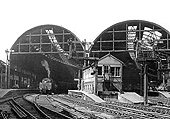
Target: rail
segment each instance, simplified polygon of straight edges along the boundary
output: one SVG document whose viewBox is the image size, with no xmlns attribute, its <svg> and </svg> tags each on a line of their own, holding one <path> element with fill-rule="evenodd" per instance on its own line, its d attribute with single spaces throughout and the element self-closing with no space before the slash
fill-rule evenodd
<svg viewBox="0 0 170 119">
<path fill-rule="evenodd" d="M 11 103 L 14 108 L 13 108 L 15 112 L 16 110 L 16 113 L 20 115 L 17 115 L 23 117 L 21 118 L 26 117 L 30 117 L 32 119 L 39 119 L 33 115 L 23 107 L 17 103 L 14 99 L 12 99 L 12 103 Z M 21 112 L 21 113 L 20 114 L 20 112 Z"/>
<path fill-rule="evenodd" d="M 54 113 L 55 114 L 56 114 L 60 117 L 66 119 L 73 119 L 73 118 L 68 116 L 56 111 L 53 111 L 53 110 L 38 104 L 36 100 L 37 100 L 37 97 L 38 99 L 40 95 L 38 95 L 35 97 L 33 102 L 37 110 L 43 115 L 45 115 L 43 116 L 47 119 L 53 119 L 47 115 L 44 111 L 41 111 L 44 109 Z M 47 100 L 50 102 L 48 103 L 52 105 L 50 101 L 48 99 L 47 97 Z"/>
<path fill-rule="evenodd" d="M 76 104 L 85 107 L 91 108 L 91 110 L 99 112 L 103 112 L 107 114 L 107 113 L 112 115 L 117 118 L 125 117 L 130 116 L 134 117 L 135 118 L 169 118 L 170 114 L 170 109 L 161 107 L 157 108 L 158 107 L 153 107 L 138 105 L 134 105 L 125 103 L 121 103 L 119 102 L 108 104 L 110 103 L 98 103 L 83 101 L 84 100 L 73 98 L 75 99 L 68 97 L 70 96 L 60 96 L 56 98 L 62 98 L 62 100 L 66 99 L 65 100 L 74 104 Z"/>
</svg>

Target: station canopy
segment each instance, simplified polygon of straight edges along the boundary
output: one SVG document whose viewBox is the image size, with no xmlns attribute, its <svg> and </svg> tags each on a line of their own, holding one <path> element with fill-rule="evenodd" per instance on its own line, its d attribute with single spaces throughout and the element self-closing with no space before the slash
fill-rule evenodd
<svg viewBox="0 0 170 119">
<path fill-rule="evenodd" d="M 42 25 L 33 28 L 27 31 L 20 36 L 15 42 L 12 46 L 10 50 L 10 58 L 11 68 L 18 71 L 19 72 L 23 72 L 18 70 L 22 70 L 30 72 L 31 72 L 41 77 L 47 77 L 47 73 L 54 78 L 55 78 L 56 75 L 58 78 L 62 77 L 66 80 L 70 78 L 70 72 L 72 69 L 76 70 L 80 68 L 80 63 L 76 62 L 78 61 L 72 58 L 73 57 L 83 57 L 84 55 L 84 49 L 82 44 L 78 37 L 73 33 L 67 29 L 60 26 L 54 25 Z M 45 67 L 47 66 L 49 70 L 48 72 L 47 72 Z"/>
</svg>

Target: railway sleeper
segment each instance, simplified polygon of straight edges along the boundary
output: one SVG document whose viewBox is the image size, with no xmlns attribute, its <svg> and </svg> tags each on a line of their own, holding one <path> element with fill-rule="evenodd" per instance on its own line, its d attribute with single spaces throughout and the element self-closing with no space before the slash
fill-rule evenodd
<svg viewBox="0 0 170 119">
<path fill-rule="evenodd" d="M 32 119 L 36 119 L 38 118 L 33 115 L 23 107 L 17 103 L 13 98 L 12 101 L 14 104 L 15 102 L 15 106 L 16 104 L 19 109 L 20 107 L 20 111 L 21 109 L 26 115 L 27 113 L 28 117 L 30 117 Z"/>
</svg>

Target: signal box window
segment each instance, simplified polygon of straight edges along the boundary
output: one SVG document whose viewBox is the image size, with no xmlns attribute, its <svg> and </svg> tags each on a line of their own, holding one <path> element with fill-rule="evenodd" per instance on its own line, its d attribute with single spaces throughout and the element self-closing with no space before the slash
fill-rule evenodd
<svg viewBox="0 0 170 119">
<path fill-rule="evenodd" d="M 115 67 L 110 67 L 110 72 L 113 77 L 115 74 Z"/>
<path fill-rule="evenodd" d="M 98 66 L 98 75 L 102 75 L 102 66 Z"/>
<path fill-rule="evenodd" d="M 109 66 L 104 66 L 104 73 L 109 73 Z"/>
<path fill-rule="evenodd" d="M 119 72 L 121 72 L 121 68 L 119 67 L 110 67 L 110 72 L 112 76 L 116 77 L 120 77 L 121 73 Z"/>
<path fill-rule="evenodd" d="M 117 77 L 120 76 L 120 67 L 116 67 L 115 70 L 116 68 L 115 73 L 116 78 Z"/>
</svg>

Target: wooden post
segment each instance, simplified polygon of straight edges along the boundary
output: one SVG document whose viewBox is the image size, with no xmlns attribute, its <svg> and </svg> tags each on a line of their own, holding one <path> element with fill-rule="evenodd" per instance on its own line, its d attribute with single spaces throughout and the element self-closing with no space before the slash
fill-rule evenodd
<svg viewBox="0 0 170 119">
<path fill-rule="evenodd" d="M 163 90 L 165 90 L 165 73 L 163 71 L 162 75 L 163 79 Z"/>
<path fill-rule="evenodd" d="M 144 69 L 144 105 L 147 105 L 148 103 L 148 83 L 147 70 L 147 64 L 145 64 Z"/>
<path fill-rule="evenodd" d="M 7 75 L 8 76 L 8 88 L 12 88 L 10 87 L 11 81 L 10 81 L 11 79 L 10 79 L 10 59 L 8 59 L 8 75 Z M 9 54 L 10 55 L 10 54 Z M 10 56 L 9 57 L 10 57 Z"/>
<path fill-rule="evenodd" d="M 143 91 L 142 93 L 143 87 L 142 89 L 143 85 L 143 65 L 140 70 L 140 95 L 142 95 Z"/>
<path fill-rule="evenodd" d="M 105 71 L 103 71 L 104 73 L 103 72 L 104 76 L 103 75 L 104 79 L 103 86 L 103 91 L 105 91 L 105 79 L 106 79 L 105 75 Z M 105 67 L 105 65 L 102 66 Z"/>
<path fill-rule="evenodd" d="M 81 90 L 81 74 L 80 76 L 81 71 L 79 69 L 78 72 L 78 90 Z"/>
<path fill-rule="evenodd" d="M 11 78 L 10 74 L 11 72 L 10 71 L 11 67 L 10 69 L 11 66 L 10 61 L 11 58 L 10 58 L 12 51 L 11 49 L 7 55 L 8 55 L 8 72 L 7 70 L 8 74 L 7 73 L 8 79 L 7 77 L 8 81 L 8 85 L 7 83 L 8 86 L 6 87 L 11 88 L 10 86 L 11 82 Z"/>
<path fill-rule="evenodd" d="M 98 89 L 97 90 L 98 84 L 98 71 L 97 67 L 98 65 L 98 61 L 95 60 L 95 67 L 94 65 L 95 69 L 94 67 L 95 74 L 93 75 L 95 75 L 94 88 L 94 94 L 97 95 Z"/>
<path fill-rule="evenodd" d="M 83 43 L 84 49 L 84 57 L 86 57 L 86 45 L 87 43 L 85 38 Z M 83 63 L 85 64 L 83 64 L 85 68 L 87 66 L 87 62 L 88 62 L 85 58 Z"/>
<path fill-rule="evenodd" d="M 2 67 L 3 67 L 1 63 L 1 85 L 0 84 L 1 87 L 0 88 L 3 88 L 2 82 L 3 82 L 2 76 L 3 78 L 2 74 L 3 76 L 3 68 Z"/>
<path fill-rule="evenodd" d="M 8 75 L 7 77 L 8 72 L 7 74 L 8 68 L 7 63 L 6 61 L 5 70 L 5 84 L 4 88 L 7 88 L 7 81 Z"/>
<path fill-rule="evenodd" d="M 73 44 L 71 37 L 68 42 L 69 44 L 69 58 L 73 57 L 72 56 L 72 42 Z"/>
</svg>

